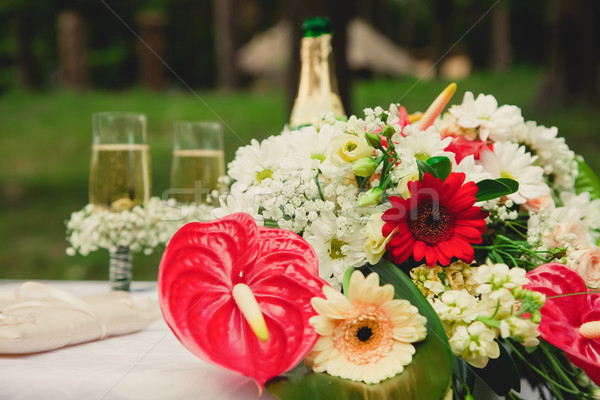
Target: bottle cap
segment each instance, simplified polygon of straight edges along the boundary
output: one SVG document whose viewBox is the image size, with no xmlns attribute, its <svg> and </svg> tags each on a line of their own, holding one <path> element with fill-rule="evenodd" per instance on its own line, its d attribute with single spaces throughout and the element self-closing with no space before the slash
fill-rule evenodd
<svg viewBox="0 0 600 400">
<path fill-rule="evenodd" d="M 332 33 L 332 26 L 331 22 L 329 18 L 317 17 L 312 17 L 305 20 L 302 27 L 304 33 L 304 37 L 316 37 L 325 34 Z"/>
</svg>

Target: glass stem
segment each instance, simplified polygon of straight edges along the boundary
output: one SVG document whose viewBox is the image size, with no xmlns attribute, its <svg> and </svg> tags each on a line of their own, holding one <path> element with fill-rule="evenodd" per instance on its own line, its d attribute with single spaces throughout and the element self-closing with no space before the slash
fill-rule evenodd
<svg viewBox="0 0 600 400">
<path fill-rule="evenodd" d="M 129 291 L 132 277 L 132 255 L 128 246 L 118 246 L 115 251 L 110 251 L 109 276 L 111 290 L 116 291 Z"/>
</svg>

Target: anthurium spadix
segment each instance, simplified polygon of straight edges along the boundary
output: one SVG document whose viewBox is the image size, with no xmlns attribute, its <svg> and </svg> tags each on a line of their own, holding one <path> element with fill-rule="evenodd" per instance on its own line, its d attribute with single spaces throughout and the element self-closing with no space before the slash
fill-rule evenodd
<svg viewBox="0 0 600 400">
<path fill-rule="evenodd" d="M 261 388 L 266 381 L 294 367 L 307 355 L 317 341 L 317 334 L 307 321 L 315 314 L 310 302 L 314 296 L 323 296 L 322 287 L 327 284 L 318 277 L 318 261 L 312 247 L 299 236 L 289 231 L 259 227 L 248 214 L 238 213 L 210 222 L 186 224 L 173 236 L 162 257 L 158 278 L 159 296 L 162 313 L 168 325 L 186 348 L 205 361 L 253 378 Z"/>
</svg>

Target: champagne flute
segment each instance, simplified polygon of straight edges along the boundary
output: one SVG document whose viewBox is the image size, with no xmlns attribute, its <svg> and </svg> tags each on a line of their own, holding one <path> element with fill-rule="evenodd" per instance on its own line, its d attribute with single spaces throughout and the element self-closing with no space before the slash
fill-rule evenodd
<svg viewBox="0 0 600 400">
<path fill-rule="evenodd" d="M 218 178 L 225 174 L 225 169 L 223 143 L 223 130 L 221 124 L 215 121 L 177 121 L 174 125 L 174 135 L 173 158 L 171 172 L 171 192 L 176 200 L 183 202 L 212 203 L 212 192 L 219 189 Z"/>
<path fill-rule="evenodd" d="M 142 114 L 118 112 L 103 112 L 93 114 L 93 136 L 89 194 L 91 203 L 102 209 L 107 209 L 114 212 L 129 210 L 138 205 L 144 205 L 149 201 L 150 193 L 150 165 L 149 146 L 147 142 L 146 125 L 146 116 Z M 129 290 L 132 274 L 131 270 L 132 258 L 129 246 L 119 246 L 110 252 L 109 277 L 112 290 Z"/>
<path fill-rule="evenodd" d="M 145 205 L 150 198 L 150 159 L 146 131 L 146 116 L 142 114 L 118 112 L 102 112 L 93 115 L 93 133 L 92 156 L 90 174 L 90 203 L 115 211 L 128 210 L 137 205 Z"/>
</svg>

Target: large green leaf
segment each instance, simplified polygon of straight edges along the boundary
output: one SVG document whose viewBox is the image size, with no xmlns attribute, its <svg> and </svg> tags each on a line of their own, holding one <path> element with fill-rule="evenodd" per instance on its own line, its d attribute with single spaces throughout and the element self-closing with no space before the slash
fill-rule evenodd
<svg viewBox="0 0 600 400">
<path fill-rule="evenodd" d="M 417 165 L 419 170 L 419 180 L 421 180 L 422 182 L 423 176 L 426 172 L 427 173 L 431 174 L 433 177 L 438 178 L 437 172 L 433 169 L 431 165 L 430 165 L 425 162 L 418 160 L 416 160 Z"/>
<path fill-rule="evenodd" d="M 578 174 L 575 181 L 575 189 L 577 194 L 586 192 L 590 193 L 590 197 L 592 200 L 595 199 L 600 198 L 600 182 L 598 177 L 588 164 L 584 162 L 583 158 L 577 157 L 578 169 Z"/>
<path fill-rule="evenodd" d="M 435 156 L 437 157 L 432 157 L 427 160 L 427 164 L 431 166 L 434 171 L 436 172 L 437 176 L 443 180 L 447 178 L 451 171 L 451 165 L 450 161 L 447 157 L 441 156 Z"/>
<path fill-rule="evenodd" d="M 333 400 L 393 400 L 397 399 L 410 400 L 442 400 L 448 390 L 453 369 L 453 357 L 445 334 L 440 321 L 430 305 L 406 275 L 390 262 L 384 260 L 374 266 L 366 268 L 378 273 L 382 282 L 392 284 L 395 289 L 396 297 L 409 300 L 427 319 L 428 334 L 425 340 L 415 345 L 416 351 L 412 361 L 402 373 L 374 385 L 346 380 L 322 373 L 314 373 L 301 366 L 267 383 L 266 389 L 281 400 Z"/>
<path fill-rule="evenodd" d="M 477 183 L 478 189 L 476 196 L 476 201 L 485 201 L 493 199 L 514 193 L 518 190 L 519 186 L 518 182 L 511 179 L 505 178 L 501 178 L 497 179 L 485 179 Z"/>
</svg>

